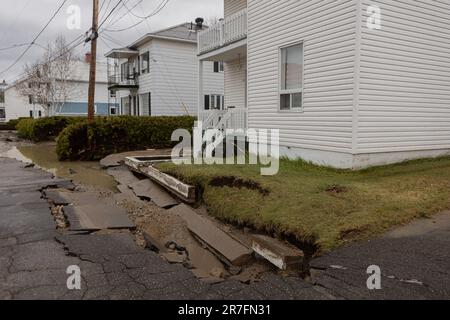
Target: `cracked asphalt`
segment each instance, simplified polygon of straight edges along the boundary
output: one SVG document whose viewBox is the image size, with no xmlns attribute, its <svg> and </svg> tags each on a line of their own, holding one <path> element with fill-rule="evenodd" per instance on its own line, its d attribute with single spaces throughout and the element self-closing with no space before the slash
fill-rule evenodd
<svg viewBox="0 0 450 320">
<path fill-rule="evenodd" d="M 417 221 L 371 241 L 350 245 L 312 261 L 312 281 L 308 282 L 298 278 L 281 276 L 269 273 L 259 282 L 248 285 L 229 280 L 216 284 L 210 284 L 200 281 L 187 269 L 180 265 L 170 264 L 155 253 L 138 247 L 129 232 L 117 232 L 110 234 L 89 234 L 57 230 L 49 205 L 42 197 L 41 189 L 50 187 L 65 188 L 73 187 L 70 182 L 55 178 L 51 174 L 36 168 L 26 168 L 24 163 L 0 157 L 0 299 L 96 299 L 194 300 L 199 299 L 256 300 L 295 299 L 300 300 L 323 299 L 450 299 L 450 212 L 443 213 L 431 219 Z M 82 277 L 81 290 L 68 290 L 66 283 L 68 276 L 65 269 L 72 265 L 80 266 Z M 368 290 L 366 284 L 369 275 L 365 272 L 370 265 L 378 265 L 382 270 L 381 290 Z"/>
<path fill-rule="evenodd" d="M 200 281 L 187 269 L 180 265 L 169 264 L 155 253 L 137 246 L 129 232 L 121 232 L 109 234 L 87 234 L 61 231 L 57 229 L 46 200 L 41 198 L 41 189 L 49 187 L 71 187 L 69 182 L 53 178 L 51 174 L 35 168 L 24 168 L 24 163 L 0 157 L 0 299 L 144 299 L 148 300 L 241 299 L 327 299 L 332 297 L 320 288 L 298 278 L 287 278 L 268 273 L 261 282 L 245 285 L 237 281 L 230 280 L 217 284 L 210 284 Z M 69 290 L 66 284 L 68 276 L 66 269 L 73 264 L 80 267 L 82 276 L 81 290 Z"/>
</svg>

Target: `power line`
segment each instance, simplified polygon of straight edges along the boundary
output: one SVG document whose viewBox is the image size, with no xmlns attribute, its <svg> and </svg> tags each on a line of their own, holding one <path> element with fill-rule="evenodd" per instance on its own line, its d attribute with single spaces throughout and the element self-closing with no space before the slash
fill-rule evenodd
<svg viewBox="0 0 450 320">
<path fill-rule="evenodd" d="M 123 3 L 123 7 L 128 11 L 124 13 L 124 14 L 114 21 L 108 24 L 108 26 L 105 26 L 108 28 L 113 26 L 123 19 L 130 11 L 126 5 L 129 1 L 125 2 L 127 3 Z M 137 6 L 138 5 L 143 2 L 143 0 L 139 0 L 131 9 L 132 10 L 136 8 Z"/>
<path fill-rule="evenodd" d="M 0 76 L 1 75 L 12 69 L 23 57 L 30 49 L 35 42 L 41 35 L 46 29 L 54 19 L 61 10 L 68 0 L 64 0 L 55 12 L 50 19 L 41 30 L 28 46 L 11 65 L 2 71 L 0 72 Z"/>
<path fill-rule="evenodd" d="M 22 44 L 18 44 L 3 48 L 0 48 L 0 51 L 4 51 L 9 50 L 16 48 L 23 47 L 28 45 L 31 43 L 24 43 Z"/>
<path fill-rule="evenodd" d="M 156 15 L 160 12 L 166 7 L 170 0 L 163 0 L 157 8 L 150 14 L 141 19 L 142 20 L 135 24 L 125 28 L 121 29 L 114 30 L 106 29 L 102 29 L 110 32 L 122 32 L 133 28 L 139 25 L 148 19 Z"/>
<path fill-rule="evenodd" d="M 104 24 L 117 8 L 123 1 L 124 0 L 119 0 L 119 2 L 114 6 L 110 12 L 102 22 L 100 23 L 99 28 L 100 30 L 100 27 Z"/>
</svg>

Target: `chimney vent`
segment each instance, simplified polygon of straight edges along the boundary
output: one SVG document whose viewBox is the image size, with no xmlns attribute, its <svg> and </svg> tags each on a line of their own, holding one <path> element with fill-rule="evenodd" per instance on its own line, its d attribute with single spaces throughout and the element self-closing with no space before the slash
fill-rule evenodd
<svg viewBox="0 0 450 320">
<path fill-rule="evenodd" d="M 202 18 L 197 18 L 195 21 L 197 29 L 199 30 L 203 29 L 203 27 L 204 19 Z"/>
</svg>

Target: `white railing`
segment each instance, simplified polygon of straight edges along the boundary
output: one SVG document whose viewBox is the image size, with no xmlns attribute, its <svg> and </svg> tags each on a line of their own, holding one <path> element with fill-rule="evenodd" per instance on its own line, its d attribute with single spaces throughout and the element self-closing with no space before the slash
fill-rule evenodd
<svg viewBox="0 0 450 320">
<path fill-rule="evenodd" d="M 198 34 L 198 53 L 200 54 L 205 53 L 224 46 L 243 39 L 247 38 L 247 9 L 244 9 L 226 18 L 215 25 Z"/>
<path fill-rule="evenodd" d="M 247 109 L 243 108 L 238 108 L 236 109 L 229 109 L 225 111 L 219 110 L 202 111 L 199 115 L 199 121 L 201 121 L 203 125 L 203 130 L 210 129 L 215 129 L 224 130 L 228 129 L 237 130 L 246 130 L 247 118 Z"/>
</svg>

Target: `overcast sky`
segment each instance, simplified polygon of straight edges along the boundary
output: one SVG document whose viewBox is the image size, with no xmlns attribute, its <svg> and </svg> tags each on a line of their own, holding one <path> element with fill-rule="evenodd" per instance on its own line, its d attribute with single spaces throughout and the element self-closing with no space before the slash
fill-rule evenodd
<svg viewBox="0 0 450 320">
<path fill-rule="evenodd" d="M 13 46 L 31 42 L 64 0 L 0 0 L 3 4 L 0 13 L 0 73 L 10 66 L 24 50 L 25 46 L 7 50 L 3 49 Z M 181 23 L 194 21 L 196 17 L 215 18 L 223 16 L 223 0 L 169 0 L 167 6 L 155 16 L 148 19 L 135 28 L 121 32 L 107 32 L 103 39 L 99 41 L 99 58 L 104 59 L 102 55 L 112 47 L 124 46 L 136 40 L 143 34 Z M 68 0 L 65 6 L 38 40 L 37 44 L 45 46 L 48 42 L 53 42 L 59 34 L 63 35 L 69 42 L 89 29 L 92 22 L 92 0 Z M 127 9 L 119 4 L 119 9 L 113 14 L 104 25 L 109 29 L 122 29 L 132 25 L 142 20 L 128 13 Z M 43 49 L 37 46 L 33 46 L 20 62 L 8 72 L 0 74 L 0 81 L 6 79 L 9 83 L 16 78 L 23 70 L 24 63 L 33 61 L 43 54 Z M 146 16 L 153 12 L 164 0 L 124 0 L 127 7 L 131 9 L 135 5 L 139 3 L 132 11 L 136 16 Z M 78 5 L 81 9 L 81 30 L 71 30 L 66 26 L 69 15 L 67 11 L 70 5 Z M 120 0 L 99 0 L 100 4 L 104 3 L 100 16 L 100 22 Z M 81 54 L 89 51 L 90 45 L 78 47 L 77 52 Z M 111 21 L 115 21 L 122 17 L 124 17 L 111 26 L 107 26 Z"/>
</svg>

